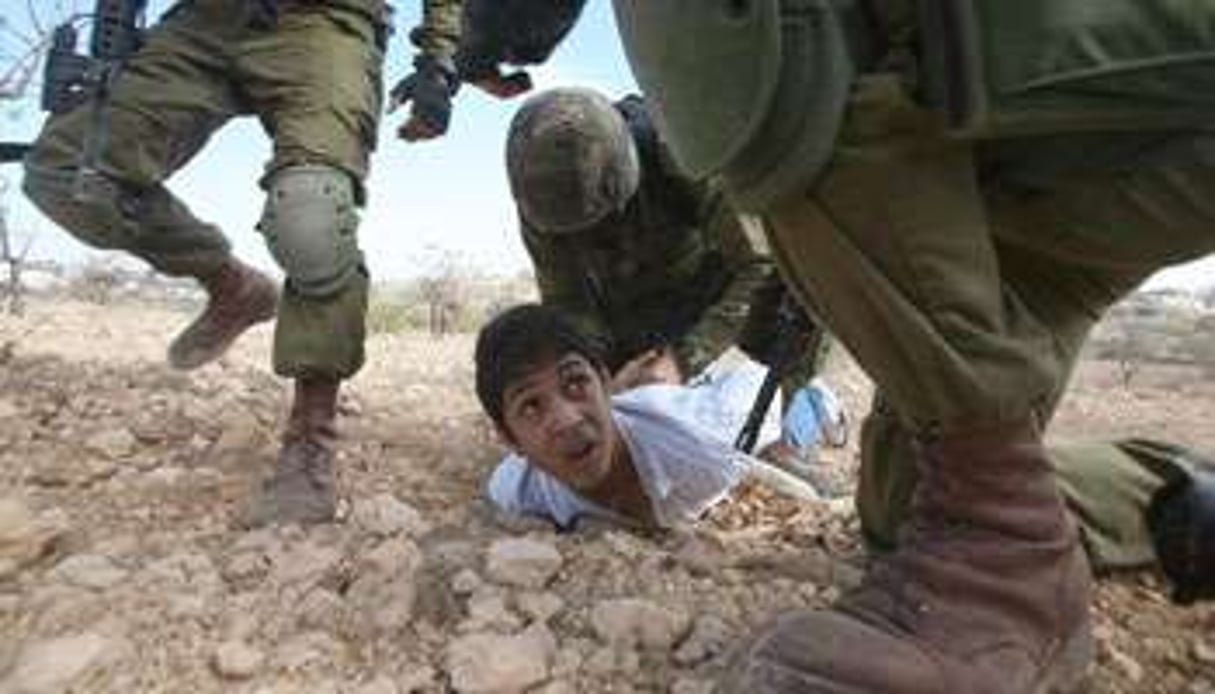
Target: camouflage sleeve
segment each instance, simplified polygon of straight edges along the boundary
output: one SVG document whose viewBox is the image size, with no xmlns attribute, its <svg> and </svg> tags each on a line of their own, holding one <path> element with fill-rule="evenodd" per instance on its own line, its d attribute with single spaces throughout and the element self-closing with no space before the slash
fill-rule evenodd
<svg viewBox="0 0 1215 694">
<path fill-rule="evenodd" d="M 462 0 L 423 0 L 423 17 L 421 25 L 414 29 L 410 35 L 411 40 L 422 54 L 441 60 L 452 61 L 460 41 L 462 18 Z"/>
<path fill-rule="evenodd" d="M 542 303 L 555 307 L 567 314 L 581 329 L 610 347 L 611 341 L 609 330 L 600 310 L 595 304 L 588 283 L 594 280 L 586 275 L 584 265 L 573 254 L 570 244 L 558 244 L 538 233 L 526 223 L 521 221 L 521 232 L 525 247 L 532 261 L 534 272 Z"/>
<path fill-rule="evenodd" d="M 725 270 L 732 278 L 718 300 L 706 310 L 690 331 L 676 343 L 675 350 L 686 377 L 694 376 L 736 342 L 740 331 L 746 320 L 753 292 L 775 268 L 771 259 L 761 251 L 762 235 L 758 218 L 739 215 L 729 206 L 720 192 L 714 191 L 706 199 L 703 212 L 708 238 L 718 245 L 725 263 Z"/>
</svg>

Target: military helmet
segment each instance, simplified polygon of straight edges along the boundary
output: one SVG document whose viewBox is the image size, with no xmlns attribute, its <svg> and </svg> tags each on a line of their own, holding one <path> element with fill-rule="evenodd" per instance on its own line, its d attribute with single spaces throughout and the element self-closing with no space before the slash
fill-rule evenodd
<svg viewBox="0 0 1215 694">
<path fill-rule="evenodd" d="M 635 143 L 624 118 L 604 96 L 585 88 L 562 88 L 547 91 L 530 98 L 513 117 L 508 136 L 506 154 L 511 191 L 525 221 L 543 233 L 559 234 L 589 228 L 626 205 L 635 193 L 640 182 L 640 169 Z"/>
</svg>

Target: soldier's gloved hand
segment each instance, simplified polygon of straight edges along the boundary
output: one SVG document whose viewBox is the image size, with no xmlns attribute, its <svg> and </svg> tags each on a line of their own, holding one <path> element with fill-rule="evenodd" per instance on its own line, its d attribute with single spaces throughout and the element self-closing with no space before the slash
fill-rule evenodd
<svg viewBox="0 0 1215 694">
<path fill-rule="evenodd" d="M 508 99 L 530 90 L 533 84 L 529 74 L 523 69 L 504 74 L 500 68 L 496 58 L 491 56 L 480 55 L 475 51 L 462 45 L 456 54 L 454 61 L 461 81 L 473 85 L 495 97 L 502 99 Z"/>
<path fill-rule="evenodd" d="M 507 99 L 512 98 L 530 90 L 533 84 L 529 74 L 524 69 L 504 74 L 496 69 L 494 72 L 471 79 L 466 80 L 473 85 L 499 99 Z"/>
<path fill-rule="evenodd" d="M 452 108 L 452 98 L 458 90 L 459 82 L 453 65 L 448 61 L 440 60 L 428 55 L 421 55 L 414 59 L 414 72 L 400 81 L 390 90 L 388 109 L 389 113 L 411 101 L 410 116 L 398 130 L 398 136 L 407 141 L 416 141 L 434 138 L 444 134 L 447 130 L 450 120 Z"/>
</svg>

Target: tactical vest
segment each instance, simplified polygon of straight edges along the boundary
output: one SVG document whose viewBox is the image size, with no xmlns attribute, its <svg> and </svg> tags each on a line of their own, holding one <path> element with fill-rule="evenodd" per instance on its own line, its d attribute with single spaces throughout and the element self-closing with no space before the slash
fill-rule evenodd
<svg viewBox="0 0 1215 694">
<path fill-rule="evenodd" d="M 959 137 L 986 138 L 1065 132 L 1209 127 L 1215 112 L 1215 3 L 1210 0 L 921 0 L 911 5 L 905 0 L 613 0 L 629 61 L 670 147 L 683 166 L 695 176 L 721 175 L 740 209 L 760 212 L 778 199 L 811 186 L 830 157 L 855 75 L 878 66 L 878 54 L 888 46 L 890 22 L 880 22 L 885 5 L 912 17 L 916 81 L 927 103 L 944 110 Z"/>
</svg>

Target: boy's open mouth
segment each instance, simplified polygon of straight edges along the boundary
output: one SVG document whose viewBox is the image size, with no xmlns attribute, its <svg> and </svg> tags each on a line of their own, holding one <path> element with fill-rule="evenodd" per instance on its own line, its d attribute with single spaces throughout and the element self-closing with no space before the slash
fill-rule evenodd
<svg viewBox="0 0 1215 694">
<path fill-rule="evenodd" d="M 594 452 L 598 445 L 594 437 L 589 436 L 582 433 L 577 433 L 567 436 L 560 444 L 559 451 L 563 458 L 571 462 L 576 462 L 584 460 Z"/>
</svg>

